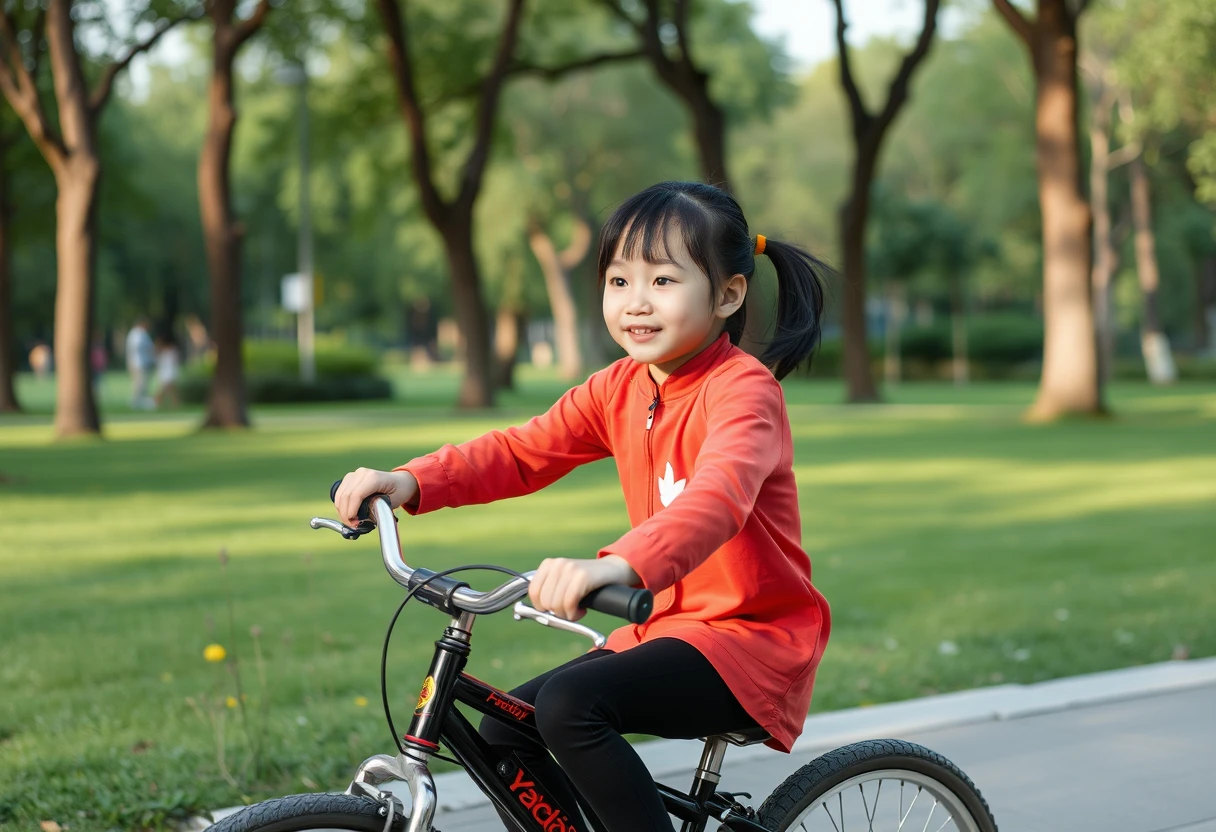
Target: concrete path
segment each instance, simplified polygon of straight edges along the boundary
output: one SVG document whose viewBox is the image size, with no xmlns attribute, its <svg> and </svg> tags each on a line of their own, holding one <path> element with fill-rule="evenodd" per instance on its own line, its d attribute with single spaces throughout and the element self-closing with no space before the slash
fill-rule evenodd
<svg viewBox="0 0 1216 832">
<path fill-rule="evenodd" d="M 761 746 L 729 749 L 723 773 L 723 788 L 753 793 L 755 806 L 788 775 L 823 752 L 859 739 L 892 737 L 920 743 L 948 757 L 971 777 L 987 800 L 1003 832 L 1216 832 L 1216 658 L 1147 666 L 1028 685 L 1008 685 L 811 716 L 792 755 L 779 754 Z M 441 809 L 435 824 L 444 832 L 497 832 L 501 827 L 485 800 L 461 771 L 436 777 Z M 698 742 L 653 741 L 638 748 L 656 778 L 679 788 L 686 788 L 701 748 Z"/>
</svg>

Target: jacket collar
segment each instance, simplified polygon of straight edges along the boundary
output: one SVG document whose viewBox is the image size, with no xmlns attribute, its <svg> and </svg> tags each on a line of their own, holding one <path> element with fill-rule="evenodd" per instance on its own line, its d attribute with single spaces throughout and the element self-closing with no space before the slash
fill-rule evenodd
<svg viewBox="0 0 1216 832">
<path fill-rule="evenodd" d="M 667 401 L 684 396 L 696 390 L 707 375 L 727 359 L 737 348 L 731 344 L 727 333 L 723 332 L 717 339 L 695 356 L 676 369 L 658 388 L 661 399 Z M 650 400 L 655 395 L 656 385 L 650 376 L 647 365 L 638 363 L 634 376 L 635 386 Z"/>
</svg>

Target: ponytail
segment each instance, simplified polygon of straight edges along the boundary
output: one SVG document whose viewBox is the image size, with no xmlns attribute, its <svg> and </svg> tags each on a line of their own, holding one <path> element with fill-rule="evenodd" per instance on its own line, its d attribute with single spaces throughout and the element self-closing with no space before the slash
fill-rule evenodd
<svg viewBox="0 0 1216 832">
<path fill-rule="evenodd" d="M 800 247 L 768 238 L 762 238 L 764 243 L 757 241 L 757 254 L 762 253 L 769 257 L 776 269 L 778 293 L 775 334 L 760 359 L 773 373 L 779 381 L 812 355 L 821 340 L 821 322 L 824 305 L 824 283 L 831 268 Z"/>
</svg>

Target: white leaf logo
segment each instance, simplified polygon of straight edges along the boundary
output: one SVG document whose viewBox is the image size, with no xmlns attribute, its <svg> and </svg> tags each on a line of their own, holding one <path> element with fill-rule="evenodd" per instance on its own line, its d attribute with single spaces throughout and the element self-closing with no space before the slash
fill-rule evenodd
<svg viewBox="0 0 1216 832">
<path fill-rule="evenodd" d="M 686 483 L 686 479 L 681 479 L 678 481 L 674 481 L 674 474 L 672 466 L 669 461 L 666 466 L 665 475 L 657 480 L 660 494 L 660 499 L 664 507 L 669 506 L 674 499 L 683 491 Z"/>
</svg>

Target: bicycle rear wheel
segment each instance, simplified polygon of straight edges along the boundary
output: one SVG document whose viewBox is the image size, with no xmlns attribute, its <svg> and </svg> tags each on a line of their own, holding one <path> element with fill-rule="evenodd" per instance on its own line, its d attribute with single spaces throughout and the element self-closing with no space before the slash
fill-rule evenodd
<svg viewBox="0 0 1216 832">
<path fill-rule="evenodd" d="M 366 797 L 338 794 L 300 794 L 275 799 L 252 805 L 210 827 L 206 832 L 386 832 L 387 810 L 378 802 Z M 406 816 L 398 814 L 387 832 L 401 832 L 405 827 Z"/>
<path fill-rule="evenodd" d="M 840 832 L 845 829 L 865 829 L 881 832 L 909 829 L 948 832 L 997 832 L 996 824 L 982 795 L 966 775 L 945 757 L 914 743 L 895 740 L 869 740 L 836 749 L 801 767 L 769 796 L 759 808 L 759 821 L 775 832 Z"/>
</svg>

